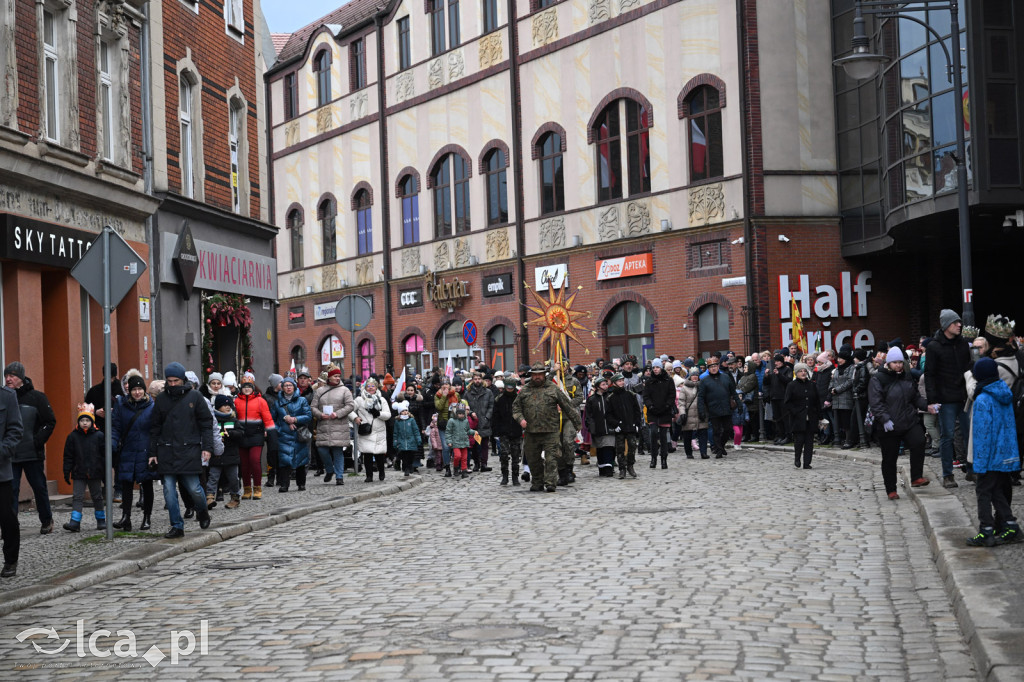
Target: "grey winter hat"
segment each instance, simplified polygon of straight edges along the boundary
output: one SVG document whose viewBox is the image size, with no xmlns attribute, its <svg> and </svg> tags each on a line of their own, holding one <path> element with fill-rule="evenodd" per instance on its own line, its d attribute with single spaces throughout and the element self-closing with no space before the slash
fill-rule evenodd
<svg viewBox="0 0 1024 682">
<path fill-rule="evenodd" d="M 271 388 L 276 389 L 280 385 L 283 380 L 283 376 L 275 373 L 270 375 L 268 379 Z"/>
<path fill-rule="evenodd" d="M 944 309 L 940 311 L 939 321 L 940 323 L 940 330 L 944 331 L 951 325 L 957 322 L 961 322 L 962 321 L 959 315 L 954 311 L 950 309 Z"/>
<path fill-rule="evenodd" d="M 4 368 L 4 376 L 11 375 L 18 377 L 20 380 L 25 381 L 25 369 L 23 364 L 18 361 L 13 361 Z"/>
</svg>

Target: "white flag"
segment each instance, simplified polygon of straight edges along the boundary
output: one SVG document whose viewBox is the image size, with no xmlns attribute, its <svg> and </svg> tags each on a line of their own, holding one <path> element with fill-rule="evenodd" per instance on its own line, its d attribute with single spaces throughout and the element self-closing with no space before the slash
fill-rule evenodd
<svg viewBox="0 0 1024 682">
<path fill-rule="evenodd" d="M 406 382 L 406 368 L 403 368 L 403 371 L 397 380 L 391 398 L 392 402 L 398 400 L 404 393 Z"/>
</svg>

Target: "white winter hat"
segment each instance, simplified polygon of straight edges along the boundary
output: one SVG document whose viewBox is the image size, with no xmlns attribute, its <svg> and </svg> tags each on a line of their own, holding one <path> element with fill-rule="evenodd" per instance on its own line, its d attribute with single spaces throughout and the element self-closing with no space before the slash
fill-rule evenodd
<svg viewBox="0 0 1024 682">
<path fill-rule="evenodd" d="M 237 386 L 237 381 L 234 372 L 229 371 L 224 374 L 223 381 L 224 386 L 229 387 Z"/>
<path fill-rule="evenodd" d="M 399 401 L 392 404 L 393 410 L 399 413 L 409 410 L 409 401 Z"/>
</svg>

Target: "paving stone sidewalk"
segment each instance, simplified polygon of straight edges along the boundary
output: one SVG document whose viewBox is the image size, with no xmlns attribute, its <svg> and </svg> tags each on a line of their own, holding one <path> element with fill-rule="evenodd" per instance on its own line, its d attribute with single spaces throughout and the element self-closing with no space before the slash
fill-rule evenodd
<svg viewBox="0 0 1024 682">
<path fill-rule="evenodd" d="M 811 471 L 796 470 L 785 453 L 744 450 L 721 460 L 671 459 L 669 470 L 639 469 L 639 480 L 598 479 L 595 467 L 586 467 L 576 485 L 553 494 L 498 487 L 496 474 L 481 474 L 464 481 L 427 476 L 425 484 L 399 495 L 340 508 L 221 542 L 79 593 L 24 609 L 1 621 L 0 667 L 19 679 L 150 678 L 157 672 L 143 658 L 129 659 L 129 670 L 71 651 L 47 657 L 14 636 L 26 627 L 54 627 L 61 639 L 74 636 L 77 619 L 86 620 L 85 631 L 132 629 L 142 655 L 152 644 L 168 653 L 170 630 L 200 632 L 201 620 L 208 620 L 207 651 L 159 663 L 159 674 L 182 679 L 288 678 L 430 680 L 600 680 L 762 679 L 815 680 L 976 680 L 979 676 L 932 557 L 927 534 L 914 505 L 886 501 L 876 467 L 822 457 Z M 99 636 L 99 645 L 112 648 L 117 636 Z"/>
</svg>

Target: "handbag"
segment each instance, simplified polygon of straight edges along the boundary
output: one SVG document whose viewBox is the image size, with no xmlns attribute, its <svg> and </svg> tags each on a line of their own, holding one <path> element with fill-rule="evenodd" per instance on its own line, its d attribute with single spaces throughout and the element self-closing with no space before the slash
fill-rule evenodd
<svg viewBox="0 0 1024 682">
<path fill-rule="evenodd" d="M 372 423 L 363 422 L 358 425 L 357 430 L 358 435 L 363 436 L 369 436 L 372 432 Z"/>
<path fill-rule="evenodd" d="M 304 443 L 309 442 L 312 438 L 312 432 L 308 426 L 309 425 L 302 425 L 296 429 L 295 433 L 296 439 L 300 442 Z"/>
</svg>

